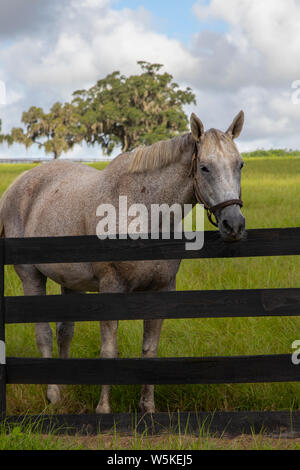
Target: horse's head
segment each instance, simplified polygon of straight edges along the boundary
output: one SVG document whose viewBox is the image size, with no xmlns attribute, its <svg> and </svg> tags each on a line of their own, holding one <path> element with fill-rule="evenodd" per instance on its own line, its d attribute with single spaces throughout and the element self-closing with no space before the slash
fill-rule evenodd
<svg viewBox="0 0 300 470">
<path fill-rule="evenodd" d="M 190 119 L 192 135 L 195 141 L 194 170 L 194 182 L 195 194 L 199 202 L 203 203 L 209 213 L 213 213 L 216 219 L 218 227 L 222 237 L 226 241 L 236 241 L 241 239 L 245 230 L 245 219 L 241 212 L 242 201 L 241 200 L 241 172 L 243 165 L 243 161 L 233 140 L 238 137 L 242 129 L 244 120 L 244 113 L 241 110 L 225 133 L 215 129 L 211 129 L 205 132 L 201 120 L 193 113 Z"/>
</svg>

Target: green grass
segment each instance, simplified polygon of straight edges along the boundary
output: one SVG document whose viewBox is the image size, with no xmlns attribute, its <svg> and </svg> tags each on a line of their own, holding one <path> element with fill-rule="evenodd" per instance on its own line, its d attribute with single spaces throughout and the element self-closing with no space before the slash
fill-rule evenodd
<svg viewBox="0 0 300 470">
<path fill-rule="evenodd" d="M 196 451 L 203 450 L 300 450 L 300 439 L 287 439 L 283 437 L 271 438 L 267 436 L 262 432 L 256 435 L 243 435 L 233 438 L 229 438 L 225 435 L 217 436 L 212 435 L 208 432 L 200 430 L 199 435 L 197 436 L 190 435 L 183 430 L 179 434 L 170 433 L 163 433 L 158 436 L 152 436 L 147 433 L 140 434 L 133 432 L 130 436 L 126 434 L 119 434 L 115 432 L 107 433 L 100 433 L 94 436 L 74 436 L 60 435 L 56 432 L 50 432 L 45 436 L 37 429 L 30 425 L 23 426 L 15 425 L 11 425 L 9 434 L 2 425 L 0 428 L 0 452 L 6 450 L 24 451 L 25 450 L 46 450 L 50 451 L 67 450 L 135 450 L 140 451 L 147 450 L 158 451 L 162 449 L 179 451 L 184 450 Z"/>
<path fill-rule="evenodd" d="M 204 450 L 300 450 L 300 438 L 289 439 L 281 435 L 271 438 L 263 430 L 256 434 L 241 435 L 233 437 L 226 436 L 226 430 L 218 435 L 213 434 L 207 429 L 200 427 L 197 436 L 188 433 L 186 429 L 181 429 L 176 433 L 163 432 L 159 435 L 153 436 L 146 431 L 138 434 L 133 427 L 131 433 L 119 433 L 114 429 L 109 432 L 100 433 L 93 435 L 81 436 L 77 434 L 73 435 L 59 434 L 59 430 L 50 430 L 47 434 L 43 434 L 41 424 L 35 425 L 28 423 L 4 425 L 4 423 L 0 425 L 0 452 L 4 450 L 108 450 L 116 451 L 121 450 L 135 450 L 139 451 L 148 450 L 157 451 L 162 450 L 174 450 L 178 451 L 185 450 L 197 451 Z"/>
<path fill-rule="evenodd" d="M 291 343 L 300 337 L 300 319 L 286 317 L 278 318 L 189 319 L 164 321 L 158 356 L 199 356 L 291 353 Z M 245 204 L 243 210 L 248 228 L 279 227 L 300 227 L 300 158 L 287 156 L 271 158 L 257 157 L 245 158 L 246 164 L 243 171 L 242 196 Z M 191 410 L 275 410 L 300 408 L 300 385 L 292 383 L 276 384 L 192 385 L 156 386 L 156 404 L 159 411 Z M 177 290 L 252 288 L 298 287 L 300 275 L 299 257 L 268 257 L 262 258 L 195 260 L 186 260 L 182 262 L 177 278 Z M 99 396 L 100 386 L 68 386 L 64 388 L 62 404 L 55 407 L 48 404 L 45 394 L 46 385 L 8 385 L 8 414 L 30 414 L 59 412 L 68 413 L 94 412 Z M 74 338 L 71 349 L 71 357 L 98 357 L 100 349 L 99 325 L 95 323 L 76 323 Z M 7 325 L 6 330 L 8 356 L 39 356 L 35 342 L 33 325 Z M 120 323 L 118 336 L 120 357 L 140 357 L 142 341 L 142 321 L 124 321 Z M 113 386 L 111 397 L 111 403 L 113 412 L 126 412 L 138 409 L 140 386 Z M 7 165 L 0 165 L 0 192 L 21 172 L 30 168 L 30 165 Z M 12 267 L 6 267 L 6 295 L 22 295 L 21 285 Z M 59 293 L 58 286 L 49 281 L 48 294 Z M 92 164 L 101 170 L 103 164 Z M 213 229 L 206 221 L 206 229 Z M 54 355 L 58 354 L 55 346 Z"/>
<path fill-rule="evenodd" d="M 75 442 L 68 439 L 64 439 L 56 433 L 50 433 L 46 436 L 29 425 L 22 429 L 21 426 L 16 425 L 10 427 L 10 432 L 7 433 L 3 425 L 0 429 L 0 452 L 6 450 L 24 451 L 29 450 L 82 450 L 83 446 L 79 441 Z"/>
</svg>

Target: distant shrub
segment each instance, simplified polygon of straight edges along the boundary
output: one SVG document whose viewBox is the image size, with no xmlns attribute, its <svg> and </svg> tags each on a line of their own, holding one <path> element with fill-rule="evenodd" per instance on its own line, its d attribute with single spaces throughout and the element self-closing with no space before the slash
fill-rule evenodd
<svg viewBox="0 0 300 470">
<path fill-rule="evenodd" d="M 271 149 L 267 150 L 261 149 L 260 149 L 250 152 L 243 152 L 242 155 L 244 157 L 287 157 L 291 156 L 300 157 L 300 150 L 284 149 Z"/>
</svg>

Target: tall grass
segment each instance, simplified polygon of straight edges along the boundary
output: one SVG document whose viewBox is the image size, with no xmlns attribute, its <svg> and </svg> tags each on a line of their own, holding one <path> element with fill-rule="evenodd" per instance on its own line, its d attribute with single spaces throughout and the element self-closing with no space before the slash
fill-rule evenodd
<svg viewBox="0 0 300 470">
<path fill-rule="evenodd" d="M 266 436 L 263 432 L 256 435 L 243 435 L 233 438 L 229 438 L 223 435 L 219 436 L 212 435 L 208 432 L 200 430 L 199 435 L 195 436 L 189 434 L 183 430 L 177 433 L 164 433 L 158 436 L 152 436 L 147 433 L 139 434 L 133 432 L 131 436 L 120 434 L 116 432 L 109 433 L 102 433 L 95 436 L 74 436 L 60 435 L 56 432 L 50 432 L 45 436 L 38 430 L 30 425 L 23 427 L 18 425 L 10 426 L 10 432 L 8 433 L 4 426 L 0 426 L 0 452 L 6 450 L 24 451 L 25 450 L 44 450 L 48 451 L 67 450 L 134 450 L 138 451 L 149 450 L 155 451 L 164 450 L 174 450 L 178 451 L 185 450 L 195 451 L 202 450 L 300 450 L 300 439 L 287 439 L 283 437 L 271 438 Z"/>
</svg>

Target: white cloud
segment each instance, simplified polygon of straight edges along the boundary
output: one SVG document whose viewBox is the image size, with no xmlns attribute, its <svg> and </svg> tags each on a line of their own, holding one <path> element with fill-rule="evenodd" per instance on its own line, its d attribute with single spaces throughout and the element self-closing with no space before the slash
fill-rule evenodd
<svg viewBox="0 0 300 470">
<path fill-rule="evenodd" d="M 136 62 L 142 60 L 164 64 L 166 69 L 182 87 L 191 86 L 197 96 L 197 107 L 188 107 L 187 111 L 196 111 L 206 126 L 226 129 L 234 116 L 240 109 L 244 109 L 246 117 L 244 129 L 240 139 L 241 146 L 259 145 L 287 147 L 294 146 L 300 148 L 298 136 L 300 128 L 300 105 L 293 105 L 291 98 L 293 81 L 300 78 L 299 62 L 300 38 L 300 2 L 295 0 L 213 0 L 208 5 L 205 1 L 195 3 L 194 12 L 199 20 L 199 33 L 194 36 L 189 49 L 180 42 L 156 31 L 154 17 L 144 8 L 115 10 L 110 0 L 73 0 L 59 2 L 55 0 L 52 5 L 57 11 L 55 24 L 51 19 L 51 28 L 40 10 L 39 14 L 45 23 L 41 25 L 38 36 L 22 29 L 22 35 L 13 36 L 7 46 L 0 50 L 0 79 L 5 81 L 9 99 L 7 106 L 0 109 L 4 130 L 19 124 L 22 112 L 33 104 L 47 108 L 56 101 L 68 100 L 74 90 L 91 86 L 98 79 L 115 70 L 125 74 L 137 73 L 139 68 Z M 227 27 L 225 31 L 205 31 L 205 24 L 216 20 L 226 21 Z M 81 152 L 77 147 L 74 155 Z"/>
<path fill-rule="evenodd" d="M 157 33 L 150 28 L 151 16 L 144 8 L 140 8 L 135 11 L 129 9 L 115 10 L 108 8 L 110 2 L 106 0 L 73 0 L 69 5 L 62 9 L 57 28 L 54 40 L 50 43 L 47 36 L 38 40 L 34 37 L 28 37 L 16 40 L 0 54 L 1 63 L 5 66 L 7 76 L 11 76 L 21 82 L 26 88 L 39 93 L 43 90 L 47 90 L 51 98 L 53 93 L 57 93 L 57 99 L 68 99 L 70 93 L 78 87 L 83 88 L 89 86 L 98 79 L 115 70 L 119 70 L 124 74 L 138 72 L 137 60 L 145 60 L 151 62 L 160 62 L 164 64 L 169 72 L 177 75 L 178 79 L 188 78 L 193 72 L 197 65 L 197 61 L 187 49 L 178 41 L 161 34 Z M 16 72 L 16 61 L 19 65 Z"/>
<path fill-rule="evenodd" d="M 76 3 L 74 0 L 73 3 L 74 6 L 77 2 L 79 6 L 79 7 L 81 6 L 91 8 L 101 8 L 108 7 L 110 3 L 110 0 L 76 0 Z"/>
<path fill-rule="evenodd" d="M 296 0 L 245 0 L 241 1 L 233 0 L 211 0 L 209 4 L 198 0 L 193 9 L 200 22 L 225 21 L 228 27 L 227 31 L 214 33 L 205 31 L 195 35 L 192 46 L 194 54 L 200 57 L 201 65 L 198 70 L 198 83 L 202 91 L 203 103 L 210 102 L 213 109 L 218 110 L 217 102 L 228 110 L 239 106 L 244 109 L 246 117 L 245 128 L 241 137 L 242 144 L 244 139 L 248 146 L 253 142 L 253 148 L 260 142 L 271 147 L 276 146 L 286 147 L 293 146 L 300 148 L 300 138 L 298 138 L 300 127 L 300 105 L 293 104 L 291 86 L 293 81 L 300 78 L 299 62 L 300 38 L 300 2 Z M 203 88 L 207 93 L 206 99 Z"/>
<path fill-rule="evenodd" d="M 194 12 L 201 21 L 214 19 L 222 19 L 230 25 L 230 30 L 222 35 L 222 47 L 232 46 L 232 51 L 239 64 L 246 64 L 249 71 L 255 69 L 259 74 L 258 78 L 250 74 L 248 80 L 263 80 L 270 83 L 285 80 L 291 80 L 291 77 L 297 77 L 299 73 L 299 63 L 298 59 L 300 46 L 300 2 L 296 0 L 247 0 L 240 1 L 233 0 L 212 0 L 207 6 L 202 2 L 197 2 L 194 6 Z M 231 57 L 227 55 L 227 60 L 231 63 Z"/>
</svg>

